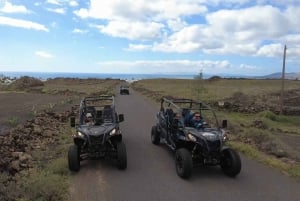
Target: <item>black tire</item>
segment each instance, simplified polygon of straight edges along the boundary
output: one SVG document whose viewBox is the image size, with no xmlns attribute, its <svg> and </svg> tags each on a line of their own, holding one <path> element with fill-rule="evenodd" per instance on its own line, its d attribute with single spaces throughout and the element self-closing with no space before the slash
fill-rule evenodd
<svg viewBox="0 0 300 201">
<path fill-rule="evenodd" d="M 222 151 L 222 154 L 221 161 L 220 165 L 224 174 L 231 177 L 235 177 L 236 175 L 240 173 L 241 169 L 241 161 L 240 157 L 236 151 L 230 148 L 227 148 Z"/>
<path fill-rule="evenodd" d="M 70 170 L 73 171 L 78 172 L 80 169 L 80 158 L 79 154 L 80 150 L 78 146 L 77 145 L 73 145 L 69 147 L 68 156 L 68 165 Z"/>
<path fill-rule="evenodd" d="M 160 144 L 160 134 L 157 130 L 157 126 L 152 126 L 151 133 L 151 140 L 153 144 L 158 145 Z"/>
<path fill-rule="evenodd" d="M 183 148 L 181 148 L 176 151 L 175 156 L 176 169 L 177 175 L 181 177 L 182 178 L 186 179 L 190 177 L 192 172 L 193 163 L 192 161 L 192 157 L 190 153 L 187 149 Z"/>
<path fill-rule="evenodd" d="M 124 143 L 122 142 L 118 142 L 117 145 L 117 167 L 120 169 L 126 169 L 127 167 L 127 156 L 126 147 Z"/>
</svg>

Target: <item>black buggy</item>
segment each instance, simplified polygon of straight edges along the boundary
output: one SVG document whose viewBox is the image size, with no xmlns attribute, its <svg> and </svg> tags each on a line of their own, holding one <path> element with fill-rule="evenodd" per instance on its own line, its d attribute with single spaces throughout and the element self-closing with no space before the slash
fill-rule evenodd
<svg viewBox="0 0 300 201">
<path fill-rule="evenodd" d="M 203 103 L 189 99 L 168 99 L 164 97 L 161 100 L 161 108 L 157 115 L 157 123 L 152 127 L 151 134 L 151 139 L 153 144 L 157 145 L 160 143 L 166 144 L 169 148 L 175 152 L 176 170 L 179 177 L 186 178 L 191 176 L 193 166 L 198 165 L 202 165 L 213 166 L 220 165 L 223 172 L 230 177 L 234 177 L 241 172 L 241 162 L 240 157 L 236 151 L 224 145 L 226 139 L 226 135 L 224 130 L 227 126 L 227 120 L 223 120 L 220 126 L 215 113 L 209 106 Z M 199 112 L 203 118 L 203 126 L 200 128 L 194 128 L 191 124 L 192 116 L 195 112 Z"/>
<path fill-rule="evenodd" d="M 129 91 L 129 87 L 126 85 L 121 85 L 120 88 L 120 94 L 123 95 L 124 94 L 129 95 L 130 94 Z"/>
<path fill-rule="evenodd" d="M 79 171 L 80 167 L 80 161 L 87 159 L 95 159 L 107 157 L 115 159 L 117 167 L 124 170 L 127 166 L 127 157 L 125 144 L 123 143 L 121 131 L 118 123 L 124 121 L 124 114 L 117 114 L 115 107 L 114 96 L 98 96 L 96 97 L 86 97 L 81 100 L 80 105 L 73 108 L 75 110 L 74 115 L 77 113 L 78 120 L 75 116 L 71 117 L 71 127 L 75 127 L 75 132 L 73 135 L 74 141 L 74 145 L 71 145 L 68 152 L 68 163 L 70 171 Z"/>
</svg>

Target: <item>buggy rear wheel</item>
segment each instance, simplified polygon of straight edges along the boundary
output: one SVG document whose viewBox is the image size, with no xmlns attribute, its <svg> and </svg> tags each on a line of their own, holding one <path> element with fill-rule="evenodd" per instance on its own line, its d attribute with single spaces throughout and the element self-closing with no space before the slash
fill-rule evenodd
<svg viewBox="0 0 300 201">
<path fill-rule="evenodd" d="M 223 173 L 231 177 L 235 177 L 236 175 L 240 173 L 241 169 L 241 161 L 240 157 L 236 151 L 230 148 L 229 148 L 222 150 L 222 154 L 220 166 L 221 166 Z"/>
<path fill-rule="evenodd" d="M 151 140 L 153 144 L 158 145 L 159 145 L 160 141 L 160 134 L 157 130 L 157 126 L 152 126 L 151 133 Z"/>
<path fill-rule="evenodd" d="M 127 167 L 127 156 L 126 147 L 124 143 L 122 142 L 118 142 L 117 145 L 117 167 L 120 169 L 126 169 Z"/>
<path fill-rule="evenodd" d="M 190 177 L 192 172 L 193 163 L 192 162 L 192 158 L 190 153 L 187 149 L 183 148 L 181 148 L 176 151 L 175 156 L 176 169 L 177 175 L 181 177 L 182 178 L 186 179 Z"/>
<path fill-rule="evenodd" d="M 73 171 L 78 172 L 80 168 L 80 155 L 79 157 L 80 150 L 78 146 L 77 145 L 73 145 L 69 147 L 68 156 L 68 165 L 70 170 Z"/>
</svg>

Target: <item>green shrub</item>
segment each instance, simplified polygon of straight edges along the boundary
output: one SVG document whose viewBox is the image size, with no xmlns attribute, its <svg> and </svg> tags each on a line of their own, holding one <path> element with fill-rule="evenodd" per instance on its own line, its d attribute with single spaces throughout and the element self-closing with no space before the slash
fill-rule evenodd
<svg viewBox="0 0 300 201">
<path fill-rule="evenodd" d="M 30 176 L 23 184 L 23 187 L 25 192 L 24 196 L 25 200 L 29 200 L 44 201 L 44 200 L 51 201 L 62 201 L 66 200 L 68 189 L 66 183 L 66 177 L 63 176 L 58 174 L 53 174 L 45 171 L 41 171 L 31 175 Z"/>
<path fill-rule="evenodd" d="M 259 114 L 261 117 L 264 117 L 270 120 L 274 121 L 278 121 L 278 119 L 277 115 L 272 112 L 267 110 L 268 111 L 264 111 Z"/>
<path fill-rule="evenodd" d="M 18 122 L 19 122 L 19 118 L 17 117 L 10 117 L 7 122 L 9 123 L 7 124 L 11 127 L 13 127 L 17 126 Z"/>
</svg>

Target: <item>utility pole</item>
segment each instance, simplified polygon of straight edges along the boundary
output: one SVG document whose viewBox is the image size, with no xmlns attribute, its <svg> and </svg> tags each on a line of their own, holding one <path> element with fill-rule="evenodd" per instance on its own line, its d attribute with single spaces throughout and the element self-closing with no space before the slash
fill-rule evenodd
<svg viewBox="0 0 300 201">
<path fill-rule="evenodd" d="M 281 116 L 283 113 L 283 104 L 284 100 L 283 102 L 284 96 L 284 88 L 285 72 L 285 68 L 286 52 L 286 44 L 284 47 L 283 62 L 282 77 L 281 90 L 280 105 L 280 112 Z"/>
</svg>

